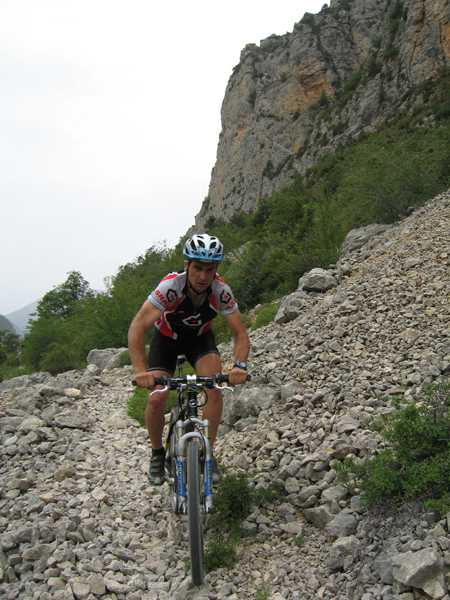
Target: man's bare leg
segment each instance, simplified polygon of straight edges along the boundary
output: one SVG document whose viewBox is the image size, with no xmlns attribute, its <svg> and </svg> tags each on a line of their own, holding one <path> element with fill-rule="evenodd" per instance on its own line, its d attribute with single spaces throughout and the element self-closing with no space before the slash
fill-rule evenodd
<svg viewBox="0 0 450 600">
<path fill-rule="evenodd" d="M 164 412 L 166 403 L 170 392 L 166 392 L 162 393 L 157 393 L 150 396 L 149 392 L 148 404 L 145 411 L 145 421 L 151 444 L 153 449 L 161 449 L 163 446 L 162 436 L 165 422 Z M 170 374 L 164 371 L 153 371 L 155 377 L 166 376 L 170 377 Z M 162 389 L 160 385 L 156 389 Z"/>
<path fill-rule="evenodd" d="M 221 419 L 223 407 L 222 391 L 215 389 L 211 390 L 207 390 L 208 401 L 203 410 L 203 418 L 207 418 L 210 422 L 210 439 L 211 447 L 213 446 Z M 197 360 L 196 367 L 197 374 L 201 376 L 211 376 L 222 372 L 221 360 L 219 355 L 214 353 L 209 353 Z"/>
</svg>

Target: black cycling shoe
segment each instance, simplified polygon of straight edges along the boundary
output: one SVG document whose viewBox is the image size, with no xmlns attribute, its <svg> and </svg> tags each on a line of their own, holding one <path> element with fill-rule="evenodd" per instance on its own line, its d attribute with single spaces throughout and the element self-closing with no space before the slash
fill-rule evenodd
<svg viewBox="0 0 450 600">
<path fill-rule="evenodd" d="M 212 482 L 215 484 L 222 482 L 223 476 L 218 465 L 216 460 L 215 457 L 212 457 Z"/>
<path fill-rule="evenodd" d="M 151 457 L 149 469 L 148 473 L 148 477 L 151 484 L 156 485 L 162 485 L 165 480 L 165 458 L 164 453 L 160 455 L 156 455 Z"/>
</svg>

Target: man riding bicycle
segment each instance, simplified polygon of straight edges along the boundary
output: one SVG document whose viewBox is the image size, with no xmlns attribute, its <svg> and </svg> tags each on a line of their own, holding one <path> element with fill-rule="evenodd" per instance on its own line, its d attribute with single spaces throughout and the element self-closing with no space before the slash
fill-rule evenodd
<svg viewBox="0 0 450 600">
<path fill-rule="evenodd" d="M 199 376 L 210 376 L 221 372 L 222 367 L 219 353 L 210 327 L 219 309 L 225 318 L 233 336 L 235 363 L 229 374 L 229 382 L 233 385 L 245 383 L 247 373 L 247 360 L 250 346 L 249 339 L 236 302 L 230 288 L 217 274 L 217 265 L 224 260 L 223 247 L 217 237 L 206 234 L 197 234 L 188 239 L 184 246 L 184 271 L 169 274 L 161 281 L 145 302 L 131 324 L 128 334 L 129 351 L 133 366 L 137 385 L 149 390 L 149 401 L 144 415 L 152 449 L 152 455 L 148 474 L 151 484 L 161 485 L 165 478 L 165 454 L 162 437 L 165 422 L 164 411 L 169 392 L 150 396 L 155 387 L 154 377 L 165 376 L 173 377 L 178 355 L 184 354 Z M 213 447 L 223 409 L 222 392 L 216 388 L 206 390 L 208 400 L 203 410 L 203 417 L 210 420 L 210 442 Z M 152 326 L 154 328 L 147 362 L 145 355 L 145 334 Z M 213 482 L 221 481 L 221 474 L 213 457 Z"/>
</svg>

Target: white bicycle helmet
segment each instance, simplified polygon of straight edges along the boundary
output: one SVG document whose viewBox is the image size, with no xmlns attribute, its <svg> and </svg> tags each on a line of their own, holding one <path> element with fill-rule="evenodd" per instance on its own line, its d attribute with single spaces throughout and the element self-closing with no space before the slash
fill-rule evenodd
<svg viewBox="0 0 450 600">
<path fill-rule="evenodd" d="M 203 262 L 222 262 L 224 259 L 224 253 L 223 246 L 217 237 L 206 234 L 196 234 L 187 240 L 184 246 L 183 253 L 184 257 L 189 260 L 197 260 Z"/>
</svg>

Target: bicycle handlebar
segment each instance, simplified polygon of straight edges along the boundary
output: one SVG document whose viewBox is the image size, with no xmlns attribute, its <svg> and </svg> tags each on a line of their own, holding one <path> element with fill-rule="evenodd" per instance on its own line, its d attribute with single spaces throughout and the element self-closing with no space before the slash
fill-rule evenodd
<svg viewBox="0 0 450 600">
<path fill-rule="evenodd" d="M 172 378 L 164 376 L 158 377 L 155 378 L 155 385 L 159 385 L 172 390 L 176 390 L 179 385 L 187 386 L 192 385 L 199 387 L 203 387 L 212 388 L 223 383 L 229 383 L 229 377 L 225 374 L 217 374 L 213 376 L 205 376 L 191 375 L 178 378 Z M 246 381 L 250 381 L 252 376 L 248 374 L 246 377 Z M 135 387 L 138 383 L 133 379 L 132 383 Z"/>
</svg>

